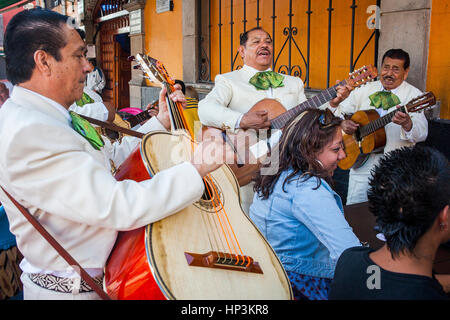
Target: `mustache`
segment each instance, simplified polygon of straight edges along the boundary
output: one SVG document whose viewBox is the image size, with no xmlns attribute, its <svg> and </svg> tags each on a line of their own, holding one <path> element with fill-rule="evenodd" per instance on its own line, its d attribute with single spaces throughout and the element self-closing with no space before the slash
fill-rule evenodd
<svg viewBox="0 0 450 320">
<path fill-rule="evenodd" d="M 394 78 L 390 76 L 384 76 L 383 79 L 386 80 L 390 80 L 394 81 Z"/>
<path fill-rule="evenodd" d="M 267 48 L 262 48 L 257 52 L 258 54 L 263 53 L 265 52 L 269 54 L 271 53 L 269 49 Z"/>
</svg>

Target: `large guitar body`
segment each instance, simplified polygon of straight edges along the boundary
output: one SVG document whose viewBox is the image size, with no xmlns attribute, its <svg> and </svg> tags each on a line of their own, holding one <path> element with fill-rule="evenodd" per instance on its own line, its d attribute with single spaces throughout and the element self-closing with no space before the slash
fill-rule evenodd
<svg viewBox="0 0 450 320">
<path fill-rule="evenodd" d="M 108 294 L 114 299 L 292 299 L 292 293 L 289 281 L 282 265 L 271 247 L 252 222 L 243 212 L 240 206 L 239 191 L 236 179 L 229 167 L 225 165 L 210 174 L 210 178 L 205 182 L 214 185 L 207 190 L 215 190 L 212 196 L 205 195 L 196 202 L 175 214 L 138 230 L 121 233 L 105 267 L 105 286 Z M 185 134 L 172 134 L 165 132 L 152 132 L 145 136 L 139 148 L 119 168 L 116 174 L 116 180 L 128 179 L 131 175 L 138 180 L 148 178 L 160 171 L 190 159 L 191 147 L 191 139 Z M 231 227 L 237 240 L 236 245 L 222 231 Z M 141 169 L 136 170 L 136 161 L 140 162 Z M 136 173 L 145 168 L 145 174 Z"/>
<path fill-rule="evenodd" d="M 360 138 L 358 129 L 353 135 L 343 133 L 343 141 L 346 158 L 339 161 L 338 165 L 342 170 L 347 170 L 353 167 L 356 168 L 362 165 L 369 156 L 372 151 L 385 146 L 386 142 L 386 133 L 384 127 L 383 127 L 364 137 Z M 377 120 L 380 116 L 376 110 L 364 110 L 356 112 L 350 119 L 361 126 L 360 127 L 367 125 Z"/>
</svg>

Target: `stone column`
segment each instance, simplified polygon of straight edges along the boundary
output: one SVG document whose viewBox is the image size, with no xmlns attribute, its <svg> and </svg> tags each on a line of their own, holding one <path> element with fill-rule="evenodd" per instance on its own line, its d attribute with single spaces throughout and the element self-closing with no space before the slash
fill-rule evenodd
<svg viewBox="0 0 450 320">
<path fill-rule="evenodd" d="M 123 6 L 130 14 L 130 54 L 134 56 L 139 53 L 145 53 L 145 42 L 144 19 L 145 0 L 132 0 Z M 131 79 L 129 83 L 130 89 L 130 106 L 137 107 L 142 107 L 144 104 L 142 91 L 146 84 L 141 71 L 139 70 L 132 69 Z"/>
<path fill-rule="evenodd" d="M 388 50 L 392 48 L 400 48 L 409 53 L 411 62 L 409 75 L 407 81 L 424 92 L 426 88 L 426 81 L 428 50 L 430 25 L 431 11 L 431 0 L 406 0 L 404 1 L 381 1 L 379 50 L 378 48 L 379 64 L 378 68 L 380 67 L 383 54 Z"/>
<path fill-rule="evenodd" d="M 198 14 L 199 4 L 199 0 L 183 0 L 182 5 L 182 18 L 183 40 L 183 81 L 186 83 L 196 83 L 198 80 L 199 62 L 198 64 L 199 54 L 198 42 L 199 40 L 199 19 Z"/>
</svg>

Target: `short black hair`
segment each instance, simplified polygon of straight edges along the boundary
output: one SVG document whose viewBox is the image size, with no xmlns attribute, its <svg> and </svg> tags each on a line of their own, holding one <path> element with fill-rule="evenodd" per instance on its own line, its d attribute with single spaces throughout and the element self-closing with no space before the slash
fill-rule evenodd
<svg viewBox="0 0 450 320">
<path fill-rule="evenodd" d="M 383 55 L 382 62 L 383 63 L 385 58 L 388 57 L 392 59 L 398 59 L 403 61 L 404 62 L 403 67 L 405 70 L 409 68 L 410 64 L 410 59 L 409 54 L 405 51 L 401 49 L 390 49 Z"/>
<path fill-rule="evenodd" d="M 23 83 L 29 80 L 35 67 L 34 54 L 37 50 L 43 50 L 51 55 L 59 62 L 61 58 L 60 51 L 67 43 L 63 31 L 63 26 L 69 17 L 65 16 L 53 11 L 38 7 L 33 9 L 23 11 L 15 15 L 8 24 L 5 35 L 4 44 L 7 78 L 13 84 Z"/>
<path fill-rule="evenodd" d="M 256 30 L 260 30 L 263 31 L 271 38 L 270 34 L 262 28 L 260 27 L 255 27 L 251 29 L 240 34 L 240 45 L 245 46 L 248 39 L 248 37 L 249 33 Z"/>
<path fill-rule="evenodd" d="M 77 31 L 83 41 L 85 40 L 86 36 L 86 34 L 84 30 L 78 28 L 74 29 Z"/>
<path fill-rule="evenodd" d="M 407 251 L 413 253 L 418 240 L 429 230 L 444 207 L 450 204 L 450 169 L 448 159 L 441 153 L 433 148 L 416 145 L 415 147 L 405 147 L 392 151 L 384 156 L 375 167 L 369 180 L 368 198 L 370 210 L 376 217 L 377 223 L 385 237 L 387 246 L 393 258 L 400 253 Z"/>
<path fill-rule="evenodd" d="M 184 93 L 182 94 L 186 94 L 186 87 L 185 83 L 181 80 L 177 79 L 173 82 L 175 82 L 175 84 L 179 84 L 181 87 L 181 91 Z"/>
</svg>

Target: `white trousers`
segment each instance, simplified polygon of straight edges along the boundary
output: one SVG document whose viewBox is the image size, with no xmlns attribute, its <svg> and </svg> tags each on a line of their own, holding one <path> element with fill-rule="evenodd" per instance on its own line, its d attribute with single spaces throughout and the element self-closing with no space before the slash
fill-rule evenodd
<svg viewBox="0 0 450 320">
<path fill-rule="evenodd" d="M 378 154 L 372 154 L 363 166 L 357 169 L 351 169 L 349 175 L 348 192 L 347 196 L 346 205 L 364 202 L 368 201 L 367 193 L 369 186 L 369 178 L 371 177 L 371 173 L 374 167 L 378 162 L 383 155 L 382 152 Z"/>
</svg>

